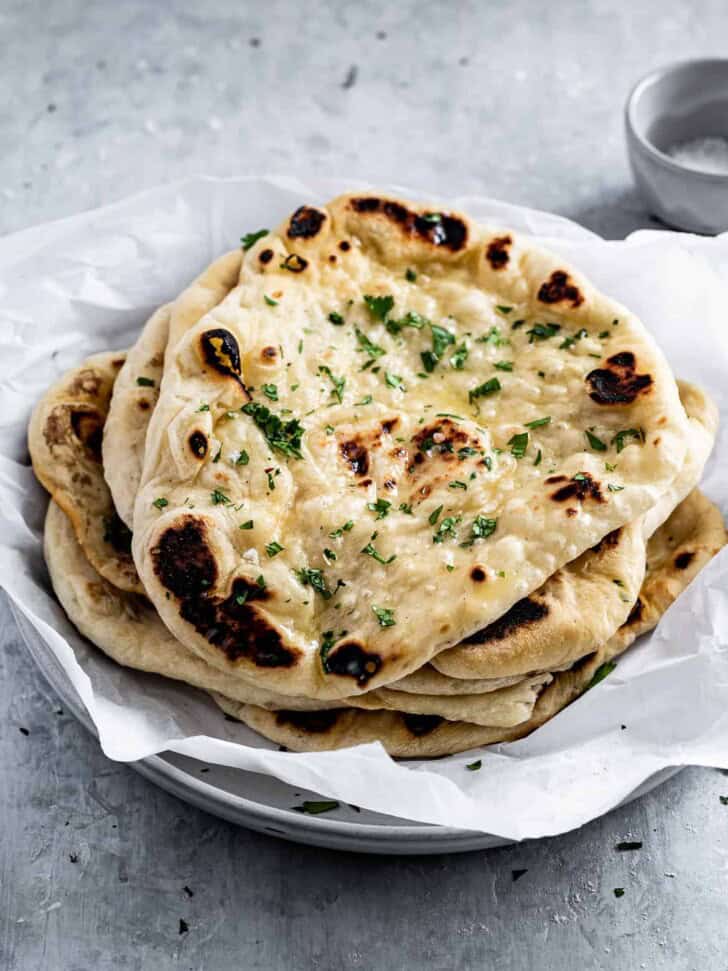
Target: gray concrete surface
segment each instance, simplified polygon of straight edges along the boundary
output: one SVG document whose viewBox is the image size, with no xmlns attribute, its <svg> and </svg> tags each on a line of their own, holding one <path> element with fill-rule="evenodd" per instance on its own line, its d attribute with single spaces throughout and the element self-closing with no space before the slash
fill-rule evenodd
<svg viewBox="0 0 728 971">
<path fill-rule="evenodd" d="M 728 9 L 722 0 L 528 3 L 343 2 L 105 2 L 5 0 L 0 4 L 0 233 L 117 199 L 134 190 L 192 173 L 317 172 L 406 181 L 439 191 L 484 192 L 568 215 L 611 237 L 651 223 L 631 188 L 624 153 L 620 111 L 629 86 L 650 67 L 684 56 L 725 54 Z M 177 801 L 101 755 L 95 742 L 59 706 L 34 670 L 3 605 L 0 624 L 0 970 L 8 971 L 103 971 L 117 969 L 458 968 L 539 969 L 728 969 L 726 906 L 728 806 L 728 778 L 716 771 L 688 770 L 641 801 L 562 838 L 461 857 L 376 860 L 293 846 L 234 828 Z M 614 846 L 624 839 L 642 840 L 641 851 L 619 853 Z"/>
</svg>

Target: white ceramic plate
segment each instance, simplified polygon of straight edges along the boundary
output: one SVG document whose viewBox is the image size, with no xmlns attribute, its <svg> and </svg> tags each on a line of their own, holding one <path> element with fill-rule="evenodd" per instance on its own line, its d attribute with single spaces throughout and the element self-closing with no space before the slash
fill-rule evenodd
<svg viewBox="0 0 728 971">
<path fill-rule="evenodd" d="M 247 828 L 296 842 L 350 851 L 381 854 L 439 854 L 482 849 L 508 844 L 507 840 L 492 835 L 418 823 L 344 805 L 334 811 L 312 816 L 295 811 L 293 807 L 305 801 L 325 798 L 315 793 L 296 789 L 269 776 L 221 766 L 209 765 L 188 757 L 168 752 L 131 763 L 131 767 L 156 784 L 186 802 Z M 90 731 L 95 734 L 94 726 L 66 675 L 33 627 L 11 603 L 11 611 L 31 656 L 70 712 Z M 668 779 L 679 770 L 672 767 L 652 776 L 626 798 L 623 804 L 630 802 Z"/>
</svg>

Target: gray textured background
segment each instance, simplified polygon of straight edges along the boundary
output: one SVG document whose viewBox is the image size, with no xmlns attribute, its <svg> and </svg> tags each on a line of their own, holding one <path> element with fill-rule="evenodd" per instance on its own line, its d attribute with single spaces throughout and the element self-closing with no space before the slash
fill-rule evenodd
<svg viewBox="0 0 728 971">
<path fill-rule="evenodd" d="M 629 86 L 646 70 L 678 57 L 725 54 L 728 14 L 724 0 L 464 3 L 389 2 L 106 2 L 2 0 L 0 15 L 0 233 L 115 200 L 137 189 L 192 173 L 313 172 L 399 180 L 437 191 L 480 192 L 563 213 L 610 237 L 651 223 L 629 185 L 620 113 Z M 291 845 L 240 830 L 184 805 L 102 756 L 96 744 L 58 705 L 30 664 L 3 606 L 0 663 L 0 968 L 4 971 L 99 971 L 118 969 L 438 968 L 561 969 L 728 969 L 728 929 L 725 918 L 728 810 L 718 797 L 728 793 L 728 779 L 716 771 L 688 770 L 640 802 L 565 837 L 462 857 L 374 859 Z M 619 853 L 614 844 L 628 838 L 645 842 L 640 852 Z M 528 870 L 516 883 L 511 871 Z"/>
</svg>

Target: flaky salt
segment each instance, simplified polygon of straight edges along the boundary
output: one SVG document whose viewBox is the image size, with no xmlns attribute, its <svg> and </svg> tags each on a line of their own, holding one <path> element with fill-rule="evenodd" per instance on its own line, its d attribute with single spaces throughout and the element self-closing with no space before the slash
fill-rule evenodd
<svg viewBox="0 0 728 971">
<path fill-rule="evenodd" d="M 685 167 L 704 172 L 714 174 L 728 175 L 728 139 L 721 136 L 706 136 L 674 144 L 667 149 L 667 154 L 677 162 Z"/>
</svg>

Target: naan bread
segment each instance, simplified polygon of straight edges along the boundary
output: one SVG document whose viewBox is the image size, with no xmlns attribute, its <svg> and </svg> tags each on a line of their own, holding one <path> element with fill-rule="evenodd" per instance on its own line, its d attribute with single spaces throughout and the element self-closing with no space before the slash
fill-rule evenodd
<svg viewBox="0 0 728 971">
<path fill-rule="evenodd" d="M 133 523 L 133 508 L 140 481 L 146 434 L 150 418 L 158 396 L 164 359 L 164 352 L 168 338 L 171 305 L 167 304 L 157 310 L 147 322 L 137 342 L 127 353 L 125 362 L 116 378 L 104 427 L 102 444 L 103 472 L 118 516 L 131 530 Z"/>
<path fill-rule="evenodd" d="M 167 629 L 145 597 L 119 590 L 99 575 L 86 558 L 76 539 L 69 519 L 55 502 L 49 504 L 44 533 L 44 552 L 54 590 L 69 618 L 81 633 L 116 662 L 131 668 L 172 678 L 209 691 L 220 693 L 235 701 L 272 709 L 293 708 L 299 712 L 339 706 L 342 702 L 325 702 L 277 694 L 243 680 L 231 678 L 184 648 Z M 396 708 L 415 713 L 435 714 L 448 719 L 472 718 L 490 725 L 514 726 L 530 717 L 540 690 L 552 680 L 550 674 L 540 674 L 517 684 L 479 695 L 466 695 L 459 698 L 404 695 L 402 704 L 394 705 L 393 692 L 382 689 L 352 700 L 355 706 L 372 710 Z"/>
<path fill-rule="evenodd" d="M 510 741 L 523 737 L 542 725 L 580 695 L 591 685 L 601 666 L 626 650 L 638 636 L 652 629 L 666 610 L 706 564 L 726 543 L 727 537 L 720 510 L 695 489 L 654 535 L 648 545 L 648 571 L 639 597 L 628 620 L 612 638 L 589 658 L 569 670 L 556 675 L 552 683 L 539 695 L 531 719 L 511 729 L 486 728 L 463 722 L 445 721 L 436 717 L 401 714 L 394 712 L 359 712 L 342 709 L 316 712 L 268 711 L 248 705 L 237 704 L 219 696 L 214 698 L 223 710 L 267 738 L 294 751 L 319 751 L 341 748 L 379 740 L 391 755 L 406 758 L 420 758 L 447 755 L 498 742 Z"/>
<path fill-rule="evenodd" d="M 171 319 L 177 330 L 188 329 L 222 300 L 237 282 L 242 261 L 240 250 L 227 254 L 215 261 L 198 276 L 174 303 L 163 306 L 152 315 L 134 346 L 129 352 L 116 380 L 103 436 L 103 461 L 104 473 L 119 517 L 131 529 L 133 525 L 133 508 L 140 481 L 149 420 L 158 396 L 163 369 L 165 349 L 169 338 Z"/>
<path fill-rule="evenodd" d="M 646 511 L 677 475 L 685 454 L 687 426 L 673 377 L 651 338 L 633 314 L 597 292 L 569 266 L 514 234 L 489 232 L 460 216 L 367 195 L 341 197 L 324 210 L 305 207 L 246 252 L 238 288 L 189 330 L 171 324 L 161 394 L 150 425 L 142 481 L 134 512 L 134 557 L 145 587 L 166 624 L 188 647 L 218 668 L 286 693 L 334 699 L 392 682 L 499 617 L 565 564 Z"/>
<path fill-rule="evenodd" d="M 645 547 L 648 539 L 698 483 L 714 444 L 718 423 L 718 408 L 702 390 L 684 381 L 678 381 L 680 396 L 688 417 L 688 446 L 683 467 L 669 488 L 640 520 L 608 535 L 597 546 L 557 572 L 537 591 L 518 602 L 502 617 L 457 645 L 433 658 L 431 664 L 444 675 L 463 679 L 493 678 L 523 674 L 536 670 L 558 670 L 593 650 L 593 645 L 603 643 L 624 623 L 635 600 L 644 574 Z M 615 471 L 620 470 L 617 458 Z"/>
<path fill-rule="evenodd" d="M 28 443 L 35 475 L 70 519 L 79 542 L 89 560 L 101 575 L 122 590 L 142 593 L 143 589 L 131 556 L 131 533 L 116 513 L 103 473 L 101 447 L 103 431 L 113 384 L 125 360 L 125 352 L 105 352 L 89 358 L 79 366 L 68 371 L 53 385 L 36 406 L 29 426 Z"/>
</svg>

